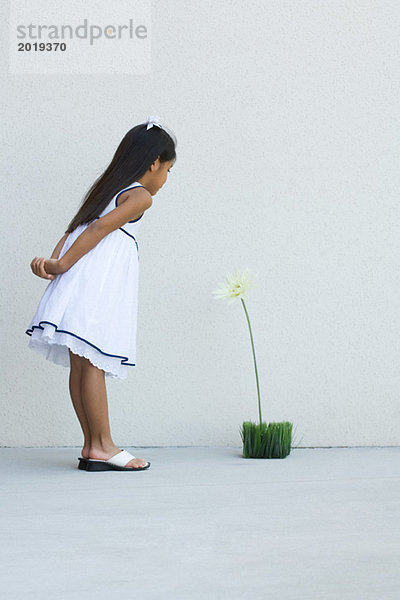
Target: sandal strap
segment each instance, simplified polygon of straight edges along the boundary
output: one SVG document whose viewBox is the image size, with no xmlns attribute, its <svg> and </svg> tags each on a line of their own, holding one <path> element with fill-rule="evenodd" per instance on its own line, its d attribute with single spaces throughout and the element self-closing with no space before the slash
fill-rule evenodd
<svg viewBox="0 0 400 600">
<path fill-rule="evenodd" d="M 124 449 L 120 451 L 122 452 L 117 453 L 117 454 L 106 461 L 105 462 L 113 465 L 122 467 L 126 465 L 129 461 L 135 458 L 133 455 Z"/>
</svg>

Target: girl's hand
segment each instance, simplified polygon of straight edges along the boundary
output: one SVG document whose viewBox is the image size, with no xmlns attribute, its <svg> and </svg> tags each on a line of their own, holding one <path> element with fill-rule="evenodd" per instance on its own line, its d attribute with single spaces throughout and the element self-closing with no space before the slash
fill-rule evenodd
<svg viewBox="0 0 400 600">
<path fill-rule="evenodd" d="M 61 268 L 60 261 L 57 259 L 49 259 L 37 257 L 35 256 L 30 265 L 33 273 L 38 276 L 47 279 L 53 280 L 57 274 L 59 274 L 63 272 Z"/>
</svg>

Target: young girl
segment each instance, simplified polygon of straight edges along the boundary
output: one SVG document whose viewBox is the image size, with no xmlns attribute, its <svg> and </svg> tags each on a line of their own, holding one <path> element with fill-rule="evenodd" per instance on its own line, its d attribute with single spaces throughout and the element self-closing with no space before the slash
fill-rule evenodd
<svg viewBox="0 0 400 600">
<path fill-rule="evenodd" d="M 176 141 L 159 122 L 159 117 L 155 116 L 129 130 L 120 143 L 110 164 L 88 191 L 80 207 L 49 259 L 34 257 L 30 265 L 34 275 L 51 280 L 44 292 L 31 323 L 25 333 L 30 336 L 29 347 L 43 355 L 46 359 L 70 368 L 69 389 L 73 405 L 84 434 L 84 443 L 78 468 L 89 471 L 114 470 L 136 471 L 147 469 L 151 464 L 114 445 L 110 431 L 105 376 L 126 379 L 128 366 L 135 366 L 139 267 L 138 245 L 135 237 L 145 211 L 152 206 L 152 198 L 166 182 L 168 172 L 176 160 Z"/>
</svg>

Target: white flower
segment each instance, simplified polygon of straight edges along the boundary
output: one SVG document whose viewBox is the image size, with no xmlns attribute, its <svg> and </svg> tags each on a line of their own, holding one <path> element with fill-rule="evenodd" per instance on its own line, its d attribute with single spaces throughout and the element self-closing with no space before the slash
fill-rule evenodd
<svg viewBox="0 0 400 600">
<path fill-rule="evenodd" d="M 220 284 L 221 288 L 212 292 L 215 296 L 215 299 L 230 298 L 229 303 L 233 302 L 237 298 L 242 298 L 247 299 L 246 292 L 254 287 L 252 276 L 249 272 L 249 268 L 244 271 L 237 270 L 233 273 L 227 275 L 224 283 Z"/>
</svg>

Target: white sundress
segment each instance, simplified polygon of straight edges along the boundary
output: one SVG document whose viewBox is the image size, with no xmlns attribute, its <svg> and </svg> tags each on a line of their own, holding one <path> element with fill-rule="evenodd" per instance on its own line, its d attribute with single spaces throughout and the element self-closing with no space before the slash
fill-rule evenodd
<svg viewBox="0 0 400 600">
<path fill-rule="evenodd" d="M 45 290 L 34 315 L 25 333 L 30 336 L 28 347 L 43 355 L 48 360 L 66 367 L 70 366 L 69 349 L 74 353 L 87 358 L 94 365 L 103 370 L 108 377 L 126 379 L 128 366 L 135 366 L 138 301 L 139 267 L 139 257 L 136 237 L 144 212 L 138 219 L 130 221 L 107 235 L 92 249 L 81 257 L 70 269 L 51 280 Z M 59 254 L 60 259 L 77 238 L 90 225 L 86 223 L 79 225 L 67 238 Z M 105 215 L 117 206 L 118 197 L 126 190 L 143 186 L 137 181 L 116 194 L 98 217 Z"/>
</svg>

